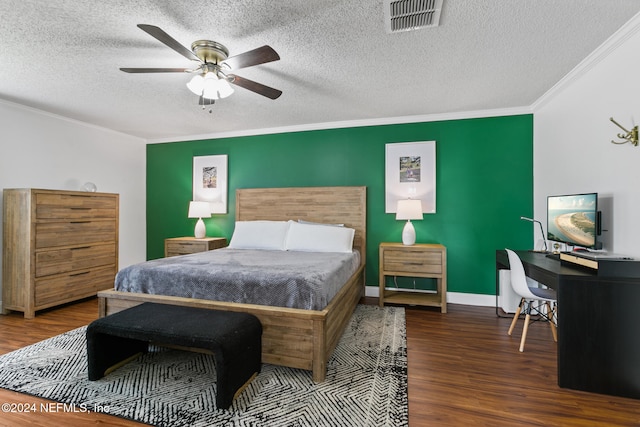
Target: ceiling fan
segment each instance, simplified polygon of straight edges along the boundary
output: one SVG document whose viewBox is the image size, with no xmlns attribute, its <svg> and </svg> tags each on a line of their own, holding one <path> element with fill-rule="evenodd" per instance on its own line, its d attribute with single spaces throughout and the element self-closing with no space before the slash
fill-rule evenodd
<svg viewBox="0 0 640 427">
<path fill-rule="evenodd" d="M 239 76 L 235 74 L 230 74 L 229 71 L 279 60 L 280 58 L 276 51 L 267 45 L 230 57 L 228 49 L 222 44 L 209 40 L 198 40 L 192 43 L 190 50 L 186 48 L 157 26 L 142 24 L 137 24 L 139 28 L 186 58 L 199 63 L 195 69 L 183 68 L 120 68 L 120 70 L 129 73 L 191 73 L 195 75 L 186 86 L 194 93 L 200 96 L 200 105 L 204 106 L 213 104 L 215 100 L 229 96 L 233 91 L 230 84 L 241 87 L 271 99 L 276 99 L 281 95 L 282 91 Z"/>
</svg>

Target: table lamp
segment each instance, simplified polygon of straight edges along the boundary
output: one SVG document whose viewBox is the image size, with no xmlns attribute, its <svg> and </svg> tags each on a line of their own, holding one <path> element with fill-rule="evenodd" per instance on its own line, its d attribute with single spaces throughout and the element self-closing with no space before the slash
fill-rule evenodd
<svg viewBox="0 0 640 427">
<path fill-rule="evenodd" d="M 195 228 L 194 233 L 195 238 L 200 239 L 205 237 L 206 233 L 206 228 L 202 218 L 206 217 L 207 218 L 211 217 L 211 213 L 210 206 L 209 202 L 197 201 L 191 201 L 189 205 L 188 218 L 198 218 Z"/>
<path fill-rule="evenodd" d="M 402 235 L 402 240 L 403 244 L 409 246 L 415 244 L 416 238 L 415 229 L 410 220 L 414 220 L 423 219 L 423 213 L 421 200 L 417 199 L 402 199 L 397 201 L 396 220 L 408 220 L 404 227 Z"/>
</svg>

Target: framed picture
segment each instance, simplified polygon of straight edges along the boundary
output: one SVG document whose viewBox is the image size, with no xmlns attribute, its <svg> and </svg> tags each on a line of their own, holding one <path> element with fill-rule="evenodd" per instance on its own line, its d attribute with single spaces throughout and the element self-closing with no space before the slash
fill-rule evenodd
<svg viewBox="0 0 640 427">
<path fill-rule="evenodd" d="M 424 142 L 396 143 L 386 144 L 385 170 L 385 213 L 396 213 L 398 199 L 421 199 L 424 213 L 436 213 L 436 204 L 435 141 L 426 141 Z"/>
<path fill-rule="evenodd" d="M 227 155 L 213 155 L 211 156 L 198 156 L 193 158 L 193 201 L 206 201 L 210 203 L 212 214 L 227 214 Z"/>
</svg>

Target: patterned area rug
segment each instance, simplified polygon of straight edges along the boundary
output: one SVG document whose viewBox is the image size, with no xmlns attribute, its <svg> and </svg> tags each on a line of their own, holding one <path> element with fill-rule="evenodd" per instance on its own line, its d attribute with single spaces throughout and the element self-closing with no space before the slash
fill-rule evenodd
<svg viewBox="0 0 640 427">
<path fill-rule="evenodd" d="M 329 362 L 326 382 L 313 383 L 310 372 L 264 364 L 261 372 L 238 397 L 229 410 L 218 410 L 215 405 L 215 367 L 212 355 L 157 348 L 116 370 L 101 380 L 92 382 L 87 380 L 85 326 L 8 354 L 0 356 L 0 387 L 68 404 L 74 411 L 98 411 L 158 426 L 356 426 L 408 426 L 407 371 L 405 313 L 403 308 L 359 305 Z"/>
</svg>

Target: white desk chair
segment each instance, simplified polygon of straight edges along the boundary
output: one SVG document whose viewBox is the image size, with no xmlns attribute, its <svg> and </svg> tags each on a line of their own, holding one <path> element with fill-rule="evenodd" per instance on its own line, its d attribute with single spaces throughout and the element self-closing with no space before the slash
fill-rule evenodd
<svg viewBox="0 0 640 427">
<path fill-rule="evenodd" d="M 554 340 L 557 342 L 557 331 L 554 319 L 557 303 L 556 291 L 552 289 L 541 288 L 537 287 L 537 282 L 526 276 L 522 262 L 516 253 L 511 250 L 505 249 L 508 255 L 510 267 L 511 284 L 516 294 L 520 296 L 521 300 L 512 321 L 507 335 L 511 335 L 521 312 L 524 308 L 526 313 L 522 336 L 520 344 L 519 351 L 523 352 L 532 309 L 545 320 L 549 321 Z M 539 310 L 535 303 L 544 302 L 547 308 L 546 313 Z"/>
</svg>

